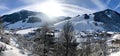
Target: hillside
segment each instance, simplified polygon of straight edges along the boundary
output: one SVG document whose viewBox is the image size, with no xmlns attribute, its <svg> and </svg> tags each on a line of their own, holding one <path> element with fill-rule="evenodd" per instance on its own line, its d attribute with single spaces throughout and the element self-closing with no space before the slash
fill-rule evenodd
<svg viewBox="0 0 120 56">
<path fill-rule="evenodd" d="M 71 21 L 75 29 L 75 30 L 80 31 L 108 31 L 119 32 L 120 31 L 119 26 L 120 28 L 120 21 L 119 23 L 120 15 L 118 12 L 108 9 L 105 10 L 91 14 L 78 15 L 78 16 L 73 17 L 68 21 Z M 65 21 L 64 21 L 54 24 L 55 27 L 59 29 L 61 29 L 64 24 L 65 24 L 67 20 Z"/>
</svg>

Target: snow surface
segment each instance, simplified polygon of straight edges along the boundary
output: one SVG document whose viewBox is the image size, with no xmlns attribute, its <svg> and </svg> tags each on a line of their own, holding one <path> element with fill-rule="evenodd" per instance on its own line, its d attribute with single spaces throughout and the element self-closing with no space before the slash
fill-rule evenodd
<svg viewBox="0 0 120 56">
<path fill-rule="evenodd" d="M 110 14 L 106 15 L 110 18 L 113 16 Z"/>
<path fill-rule="evenodd" d="M 34 32 L 35 31 L 32 31 L 37 29 L 37 27 L 35 28 L 31 28 L 22 30 L 16 31 L 16 34 L 26 34 Z"/>
<path fill-rule="evenodd" d="M 108 56 L 120 56 L 120 50 L 119 52 L 112 53 Z"/>
<path fill-rule="evenodd" d="M 91 14 L 89 19 L 84 19 L 84 15 L 78 17 L 74 17 L 68 21 L 71 21 L 76 31 L 95 31 L 100 30 L 100 31 L 104 30 L 102 26 L 101 28 L 101 25 L 104 24 L 100 22 L 95 22 L 93 19 L 94 16 L 92 15 Z M 59 29 L 62 29 L 63 26 L 67 21 L 68 20 L 64 21 L 54 24 L 55 27 Z M 96 23 L 99 25 L 97 27 L 95 24 Z"/>
<path fill-rule="evenodd" d="M 116 39 L 120 40 L 120 34 L 117 34 L 112 37 L 113 40 Z"/>
<path fill-rule="evenodd" d="M 28 55 L 27 52 L 24 52 L 24 54 L 20 53 L 23 52 L 23 51 L 15 47 L 13 47 L 2 42 L 0 42 L 0 44 L 6 45 L 7 49 L 7 50 L 2 52 L 1 54 L 0 52 L 0 56 L 27 56 Z"/>
<path fill-rule="evenodd" d="M 14 29 L 21 28 L 22 29 L 27 28 L 38 27 L 43 23 L 38 22 L 34 23 L 29 23 L 20 21 L 18 22 L 17 22 L 13 24 L 11 24 L 7 26 L 9 30 L 10 29 Z"/>
</svg>

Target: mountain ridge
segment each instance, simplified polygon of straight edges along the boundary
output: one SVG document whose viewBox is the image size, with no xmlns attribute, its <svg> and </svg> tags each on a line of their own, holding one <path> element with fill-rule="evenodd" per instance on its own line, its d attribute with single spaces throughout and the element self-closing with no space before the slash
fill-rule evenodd
<svg viewBox="0 0 120 56">
<path fill-rule="evenodd" d="M 72 22 L 75 29 L 75 30 L 82 31 L 88 31 L 86 30 L 90 31 L 92 30 L 93 31 L 112 31 L 119 32 L 120 31 L 119 27 L 120 29 L 120 20 L 119 22 L 120 18 L 120 14 L 117 12 L 110 9 L 106 9 L 106 10 L 101 11 L 93 13 L 94 14 L 87 14 L 81 15 L 74 17 L 71 19 L 69 20 Z M 59 28 L 63 28 L 59 26 L 63 25 L 62 26 L 66 23 L 64 21 L 63 23 L 57 24 L 55 24 L 55 27 Z"/>
<path fill-rule="evenodd" d="M 45 23 L 47 22 L 47 23 L 51 24 L 56 23 L 63 20 L 71 18 L 69 17 L 61 16 L 59 17 L 55 17 L 51 18 L 49 17 L 45 14 L 40 12 L 36 12 L 27 10 L 22 10 L 20 11 L 19 11 L 9 14 L 1 16 L 1 20 L 5 23 L 2 24 L 4 24 L 6 29 L 17 29 L 22 28 L 20 29 L 28 28 L 39 27 Z"/>
<path fill-rule="evenodd" d="M 67 21 L 65 20 L 69 20 L 72 21 L 76 29 L 87 30 L 91 30 L 91 29 L 96 31 L 100 31 L 98 30 L 103 31 L 103 30 L 106 31 L 118 31 L 119 33 L 120 29 L 119 30 L 120 25 L 119 22 L 120 24 L 119 18 L 120 20 L 120 13 L 119 13 L 115 11 L 110 9 L 106 9 L 106 10 L 96 12 L 92 14 L 86 14 L 80 15 L 73 17 L 68 17 L 62 16 L 64 17 L 56 17 L 51 19 L 54 20 L 59 20 L 53 23 L 56 28 L 58 28 L 57 25 L 61 28 L 60 26 L 62 26 L 66 23 L 62 23 Z M 16 29 L 22 28 L 22 29 L 26 28 L 30 28 L 39 27 L 39 26 L 45 24 L 42 22 L 47 21 L 45 20 L 51 21 L 47 19 L 49 19 L 49 17 L 44 14 L 39 12 L 35 12 L 26 10 L 22 10 L 8 15 L 4 15 L 1 17 L 4 22 L 7 22 L 3 24 L 7 25 L 6 29 L 7 28 L 14 29 L 18 28 Z M 76 27 L 79 26 L 81 27 Z M 52 20 L 51 22 L 53 22 Z M 61 22 L 62 21 L 64 22 Z M 81 28 L 82 27 L 84 28 Z"/>
</svg>

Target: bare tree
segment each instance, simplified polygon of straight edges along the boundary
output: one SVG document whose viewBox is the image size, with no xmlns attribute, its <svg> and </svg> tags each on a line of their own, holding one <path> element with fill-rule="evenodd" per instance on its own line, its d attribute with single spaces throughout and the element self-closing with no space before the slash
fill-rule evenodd
<svg viewBox="0 0 120 56">
<path fill-rule="evenodd" d="M 105 38 L 107 38 L 106 33 L 102 33 L 101 35 L 98 35 L 98 33 L 92 33 L 90 34 L 86 33 L 86 35 L 87 41 L 83 43 L 82 44 L 82 49 L 80 49 L 80 51 L 79 56 L 107 56 L 107 44 L 106 43 L 107 39 Z M 99 41 L 97 38 L 97 42 L 94 38 L 96 36 L 93 34 L 97 34 L 97 37 L 99 37 Z M 103 37 L 104 39 L 105 40 L 102 39 Z"/>
<path fill-rule="evenodd" d="M 3 24 L 3 22 L 0 17 L 0 34 L 2 38 L 4 30 L 2 29 L 4 29 Z"/>
<path fill-rule="evenodd" d="M 10 40 L 10 37 L 8 35 L 10 34 L 5 34 L 4 29 L 3 22 L 1 18 L 0 19 L 0 41 L 5 42 L 3 43 L 9 44 Z"/>
<path fill-rule="evenodd" d="M 76 56 L 75 52 L 76 54 L 76 48 L 78 44 L 75 39 L 74 32 L 74 28 L 71 22 L 70 21 L 66 21 L 68 22 L 63 26 L 63 30 L 61 34 L 62 35 L 61 40 L 62 38 L 62 43 L 64 47 L 63 50 L 64 50 L 65 48 L 65 54 L 62 56 Z M 64 52 L 64 51 L 63 51 L 63 52 Z"/>
<path fill-rule="evenodd" d="M 35 53 L 41 56 L 48 56 L 52 55 L 51 52 L 52 46 L 54 43 L 54 32 L 53 32 L 51 27 L 48 26 L 50 25 L 46 24 L 44 25 L 39 29 L 41 29 L 40 32 L 39 31 L 36 35 L 36 39 L 33 41 L 38 44 L 36 45 L 35 46 Z"/>
</svg>

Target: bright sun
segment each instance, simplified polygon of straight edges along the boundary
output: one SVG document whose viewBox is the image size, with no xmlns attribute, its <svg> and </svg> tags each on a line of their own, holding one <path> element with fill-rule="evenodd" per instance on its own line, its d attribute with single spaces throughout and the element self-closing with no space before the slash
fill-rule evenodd
<svg viewBox="0 0 120 56">
<path fill-rule="evenodd" d="M 61 4 L 55 1 L 48 1 L 46 2 L 45 2 L 40 5 L 40 9 L 41 11 L 49 16 L 61 16 L 65 15 L 65 14 L 62 9 L 63 9 L 61 5 L 59 5 Z"/>
</svg>

